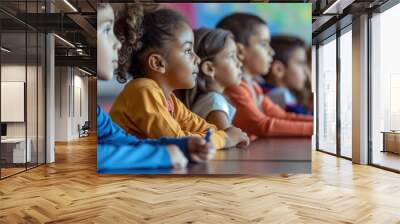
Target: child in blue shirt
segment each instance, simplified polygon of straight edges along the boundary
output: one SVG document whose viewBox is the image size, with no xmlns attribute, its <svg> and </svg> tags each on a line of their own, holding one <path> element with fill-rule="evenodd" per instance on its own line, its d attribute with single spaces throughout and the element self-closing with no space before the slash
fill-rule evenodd
<svg viewBox="0 0 400 224">
<path fill-rule="evenodd" d="M 99 173 L 111 170 L 142 169 L 157 168 L 169 168 L 167 167 L 181 168 L 186 166 L 188 161 L 203 162 L 212 158 L 215 152 L 215 150 L 211 144 L 202 139 L 194 137 L 182 138 L 178 139 L 174 138 L 165 138 L 140 140 L 134 136 L 128 134 L 120 127 L 113 122 L 107 113 L 106 113 L 97 105 L 97 136 L 98 140 L 97 155 L 97 168 Z M 109 80 L 112 78 L 114 71 L 118 66 L 118 52 L 122 45 L 115 36 L 113 29 L 114 25 L 114 12 L 109 3 L 102 3 L 98 5 L 97 20 L 98 78 L 100 80 Z M 137 4 L 137 11 L 143 10 Z M 137 22 L 137 17 L 132 19 Z"/>
</svg>

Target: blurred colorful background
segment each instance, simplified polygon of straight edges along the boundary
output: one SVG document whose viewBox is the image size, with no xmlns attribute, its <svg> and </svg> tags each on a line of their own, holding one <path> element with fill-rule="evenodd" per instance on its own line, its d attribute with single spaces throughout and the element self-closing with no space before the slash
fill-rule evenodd
<svg viewBox="0 0 400 224">
<path fill-rule="evenodd" d="M 302 38 L 307 44 L 311 45 L 312 23 L 312 7 L 311 3 L 162 3 L 166 6 L 180 11 L 187 19 L 193 28 L 205 27 L 214 28 L 217 23 L 225 16 L 235 12 L 245 12 L 254 14 L 260 16 L 268 22 L 272 35 L 277 35 L 284 34 L 291 35 Z M 123 88 L 124 86 L 116 81 L 114 76 L 114 80 L 105 82 L 98 81 L 97 85 L 98 93 L 98 103 L 104 110 L 108 112 L 115 98 Z"/>
<path fill-rule="evenodd" d="M 235 12 L 245 12 L 254 14 L 261 17 L 267 21 L 272 34 L 273 35 L 284 34 L 293 35 L 302 38 L 306 43 L 311 44 L 312 22 L 312 7 L 311 3 L 165 3 L 164 5 L 179 11 L 188 19 L 193 28 L 206 27 L 215 27 L 218 22 L 225 16 Z"/>
</svg>

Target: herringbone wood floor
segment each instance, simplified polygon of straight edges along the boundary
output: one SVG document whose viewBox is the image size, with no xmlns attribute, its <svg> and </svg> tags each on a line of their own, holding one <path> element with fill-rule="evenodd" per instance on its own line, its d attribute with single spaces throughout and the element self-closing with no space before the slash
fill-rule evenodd
<svg viewBox="0 0 400 224">
<path fill-rule="evenodd" d="M 57 160 L 55 164 L 43 166 L 4 180 L 0 182 L 0 223 L 175 223 L 348 223 L 400 223 L 400 175 L 375 168 L 366 166 L 352 165 L 350 161 L 340 159 L 318 152 L 313 152 L 313 175 L 287 175 L 268 177 L 244 176 L 193 176 L 189 177 L 169 176 L 96 175 L 96 145 L 94 137 L 68 144 L 58 144 L 56 152 Z"/>
</svg>

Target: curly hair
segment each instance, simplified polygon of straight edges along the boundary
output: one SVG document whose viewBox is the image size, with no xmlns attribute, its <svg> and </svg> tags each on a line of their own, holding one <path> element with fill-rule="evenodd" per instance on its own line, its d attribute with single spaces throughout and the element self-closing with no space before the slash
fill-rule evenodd
<svg viewBox="0 0 400 224">
<path fill-rule="evenodd" d="M 114 30 L 116 36 L 120 41 L 122 46 L 119 52 L 117 75 L 117 80 L 122 83 L 127 81 L 128 75 L 130 69 L 132 52 L 141 48 L 141 43 L 138 41 L 142 35 L 142 30 L 141 25 L 144 11 L 142 5 L 133 3 L 134 4 L 125 4 L 125 6 L 122 10 L 118 11 L 117 18 L 115 23 Z"/>
<path fill-rule="evenodd" d="M 129 77 L 139 77 L 145 75 L 142 67 L 140 64 L 141 58 L 148 49 L 155 49 L 164 50 L 166 46 L 167 41 L 172 39 L 175 35 L 175 31 L 178 25 L 187 21 L 179 13 L 171 9 L 161 8 L 159 4 L 150 3 L 146 4 L 126 4 L 123 10 L 118 14 L 118 18 L 115 27 L 115 32 L 122 45 L 119 55 L 119 67 L 117 70 L 117 80 L 122 83 L 127 81 Z"/>
</svg>

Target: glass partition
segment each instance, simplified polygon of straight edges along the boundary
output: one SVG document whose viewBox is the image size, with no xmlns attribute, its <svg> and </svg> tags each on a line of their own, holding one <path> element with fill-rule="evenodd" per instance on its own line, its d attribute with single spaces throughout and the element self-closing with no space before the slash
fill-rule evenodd
<svg viewBox="0 0 400 224">
<path fill-rule="evenodd" d="M 352 156 L 352 36 L 351 25 L 340 37 L 340 145 L 340 155 L 349 158 L 353 157 Z"/>
<path fill-rule="evenodd" d="M 0 88 L 1 92 L 0 103 L 1 138 L 0 151 L 0 178 L 4 178 L 11 175 L 21 172 L 45 162 L 45 65 L 45 35 L 31 26 L 25 23 L 26 19 L 27 13 L 39 13 L 44 11 L 44 1 L 1 1 L 0 6 L 2 10 L 0 13 L 0 45 L 1 49 L 0 64 Z"/>
<path fill-rule="evenodd" d="M 27 143 L 26 95 L 27 85 L 27 36 L 25 32 L 2 32 L 1 37 L 2 54 L 1 59 L 1 100 L 1 107 L 0 105 L 1 114 L 2 136 L 0 145 L 2 166 L 1 167 L 1 175 L 4 177 L 26 170 L 26 162 L 30 162 L 31 156 L 30 143 Z"/>
<path fill-rule="evenodd" d="M 318 46 L 318 92 L 317 90 L 318 97 L 318 112 L 317 116 L 318 122 L 318 142 L 317 149 L 331 153 L 336 153 L 336 134 L 337 130 L 336 123 L 336 99 L 337 95 L 336 86 L 336 76 L 337 78 L 336 69 L 336 38 L 335 36 Z"/>
<path fill-rule="evenodd" d="M 400 64 L 398 60 L 398 54 L 400 51 L 400 46 L 398 42 L 400 38 L 400 34 L 395 27 L 398 27 L 398 21 L 400 21 L 400 4 L 399 4 L 382 13 L 374 15 L 371 19 L 371 32 L 372 36 L 371 57 L 372 62 L 371 83 L 371 125 L 372 149 L 371 162 L 373 164 L 400 171 L 400 102 L 399 98 L 400 94 Z"/>
</svg>

